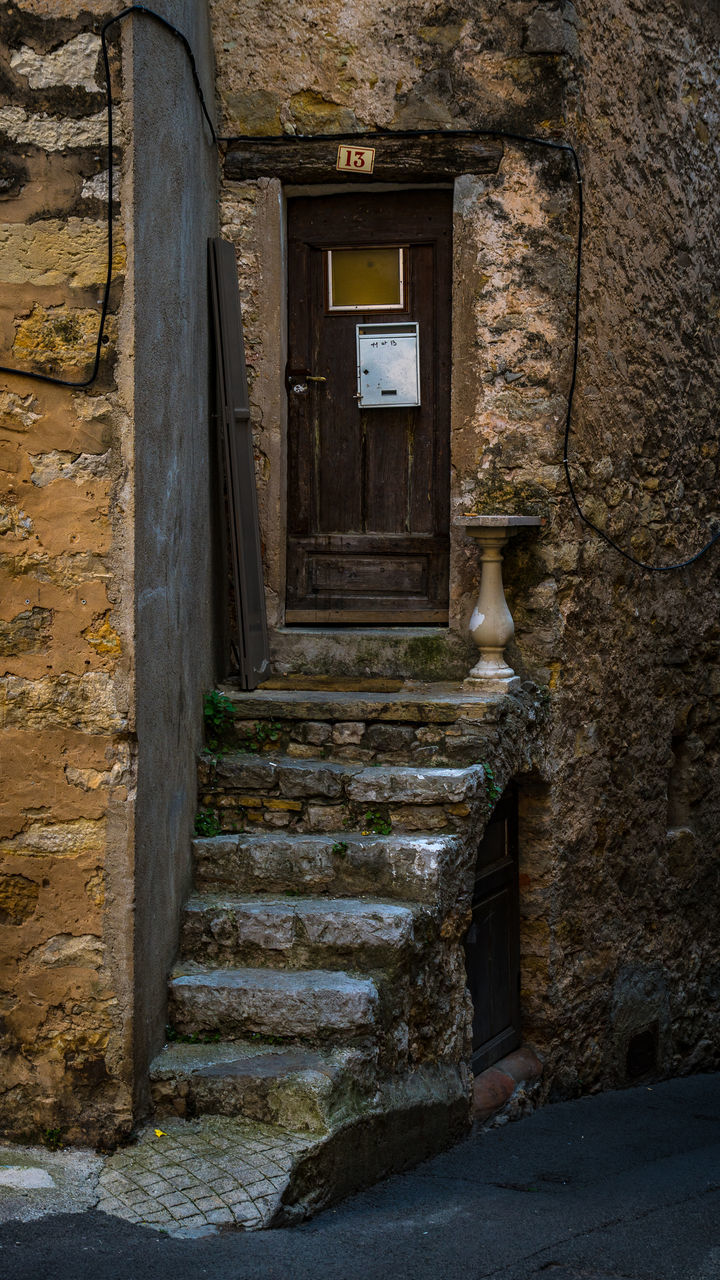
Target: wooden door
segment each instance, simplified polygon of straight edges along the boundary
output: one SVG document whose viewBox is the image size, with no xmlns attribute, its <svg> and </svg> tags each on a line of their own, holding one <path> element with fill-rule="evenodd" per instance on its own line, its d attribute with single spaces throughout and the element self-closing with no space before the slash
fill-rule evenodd
<svg viewBox="0 0 720 1280">
<path fill-rule="evenodd" d="M 288 525 L 286 618 L 290 624 L 414 624 L 447 622 L 448 580 L 450 315 L 452 195 L 448 190 L 290 198 L 288 205 L 289 351 L 288 370 L 289 422 L 287 495 Z M 362 408 L 358 404 L 357 325 L 395 323 L 419 326 L 420 405 Z M 340 251 L 380 249 L 397 251 L 402 277 L 401 297 L 365 309 L 366 296 L 353 309 L 337 308 L 332 282 Z"/>
<path fill-rule="evenodd" d="M 472 1067 L 475 1075 L 520 1045 L 520 988 L 517 799 L 513 789 L 501 798 L 489 822 L 478 852 L 471 923 L 465 942 L 467 979 L 474 1006 Z"/>
</svg>

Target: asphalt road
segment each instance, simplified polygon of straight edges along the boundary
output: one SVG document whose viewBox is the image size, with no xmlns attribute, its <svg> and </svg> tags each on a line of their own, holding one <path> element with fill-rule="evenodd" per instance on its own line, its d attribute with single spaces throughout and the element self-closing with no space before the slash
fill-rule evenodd
<svg viewBox="0 0 720 1280">
<path fill-rule="evenodd" d="M 227 1233 L 199 1240 L 176 1240 L 93 1211 L 44 1217 L 34 1222 L 8 1222 L 0 1227 L 0 1277 L 4 1280 L 267 1280 L 603 1280 L 720 1280 L 720 1075 L 705 1075 L 549 1106 L 518 1123 L 478 1135 L 407 1174 L 398 1175 L 297 1228 L 255 1234 Z"/>
</svg>

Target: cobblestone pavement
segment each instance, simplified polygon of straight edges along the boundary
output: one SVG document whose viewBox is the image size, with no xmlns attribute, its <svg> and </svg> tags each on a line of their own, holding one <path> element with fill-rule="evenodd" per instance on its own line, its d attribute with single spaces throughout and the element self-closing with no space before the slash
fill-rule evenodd
<svg viewBox="0 0 720 1280">
<path fill-rule="evenodd" d="M 197 1121 L 166 1121 L 161 1128 L 146 1129 L 137 1143 L 108 1158 L 99 1179 L 97 1209 L 132 1222 L 163 1229 L 176 1236 L 205 1233 L 204 1229 L 231 1225 L 255 1230 L 269 1223 L 278 1205 L 297 1155 L 313 1144 L 306 1136 L 294 1135 L 276 1127 L 218 1117 L 206 1117 Z"/>
<path fill-rule="evenodd" d="M 54 1213 L 93 1208 L 135 1224 L 152 1228 L 181 1239 L 212 1234 L 227 1226 L 253 1231 L 269 1224 L 278 1206 L 296 1159 L 318 1140 L 272 1126 L 209 1115 L 196 1121 L 173 1119 L 143 1130 L 135 1143 L 105 1158 L 89 1152 L 50 1152 L 42 1148 L 0 1147 L 0 1220 L 26 1220 Z"/>
</svg>

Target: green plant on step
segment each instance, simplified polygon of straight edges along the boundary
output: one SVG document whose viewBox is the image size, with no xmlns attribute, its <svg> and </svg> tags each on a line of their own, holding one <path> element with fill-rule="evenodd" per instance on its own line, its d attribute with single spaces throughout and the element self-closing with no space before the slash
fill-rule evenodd
<svg viewBox="0 0 720 1280">
<path fill-rule="evenodd" d="M 391 833 L 392 829 L 391 821 L 378 810 L 368 810 L 364 816 L 363 823 L 363 834 L 387 835 Z"/>
<path fill-rule="evenodd" d="M 492 769 L 486 762 L 481 762 L 481 766 L 484 772 L 486 781 L 486 797 L 489 808 L 493 808 L 495 804 L 501 796 L 502 792 L 497 783 Z"/>
<path fill-rule="evenodd" d="M 178 1031 L 170 1025 L 166 1025 L 166 1040 L 170 1043 L 197 1044 L 207 1044 L 218 1043 L 222 1040 L 220 1031 L 206 1032 L 200 1032 L 189 1034 L 185 1034 Z"/>
<path fill-rule="evenodd" d="M 200 808 L 197 813 L 194 820 L 194 831 L 196 836 L 203 837 L 210 837 L 217 836 L 221 831 L 221 826 L 216 812 L 210 808 Z"/>
<path fill-rule="evenodd" d="M 260 752 L 267 746 L 277 741 L 283 726 L 278 722 L 271 721 L 269 722 L 257 722 L 253 727 L 243 730 L 240 736 L 240 745 L 242 750 L 254 753 Z"/>
<path fill-rule="evenodd" d="M 43 1132 L 42 1139 L 43 1145 L 52 1151 L 57 1151 L 63 1149 L 62 1132 L 61 1128 L 48 1128 Z"/>
<path fill-rule="evenodd" d="M 206 743 L 209 750 L 219 751 L 223 737 L 233 724 L 234 718 L 234 708 L 231 698 L 217 690 L 212 690 L 204 695 L 203 704 Z"/>
<path fill-rule="evenodd" d="M 346 858 L 348 847 L 347 841 L 335 841 L 331 847 L 331 853 L 336 856 L 342 858 Z"/>
</svg>

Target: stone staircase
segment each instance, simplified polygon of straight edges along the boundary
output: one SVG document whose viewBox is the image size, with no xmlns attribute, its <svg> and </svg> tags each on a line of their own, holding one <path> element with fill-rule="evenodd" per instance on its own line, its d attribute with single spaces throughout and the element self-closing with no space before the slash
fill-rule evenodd
<svg viewBox="0 0 720 1280">
<path fill-rule="evenodd" d="M 462 938 L 467 926 L 476 848 L 495 798 L 521 763 L 535 709 L 531 694 L 478 696 L 450 686 L 408 686 L 378 690 L 266 689 L 248 694 L 224 687 L 235 716 L 223 734 L 223 749 L 204 753 L 199 764 L 200 809 L 205 826 L 221 830 L 194 841 L 195 891 L 184 908 L 179 961 L 169 979 L 169 1020 L 173 1037 L 151 1067 L 155 1117 L 225 1116 L 285 1131 L 293 1152 L 292 1167 L 269 1199 L 260 1226 L 292 1222 L 389 1172 L 426 1157 L 454 1141 L 469 1124 L 469 998 L 465 989 Z"/>
</svg>

